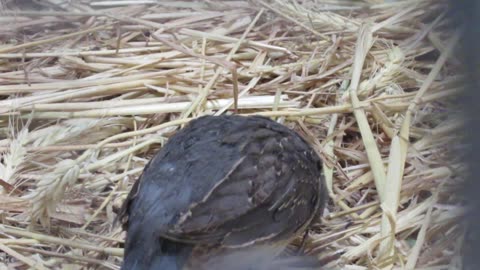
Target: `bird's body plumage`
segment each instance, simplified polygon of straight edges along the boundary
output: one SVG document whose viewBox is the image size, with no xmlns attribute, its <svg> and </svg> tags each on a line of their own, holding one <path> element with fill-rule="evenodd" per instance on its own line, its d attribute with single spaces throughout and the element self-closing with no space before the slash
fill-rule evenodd
<svg viewBox="0 0 480 270">
<path fill-rule="evenodd" d="M 220 247 L 226 259 L 228 251 L 243 250 L 288 240 L 297 233 L 305 229 L 320 209 L 323 209 L 325 187 L 321 175 L 321 162 L 317 154 L 298 134 L 282 125 L 263 117 L 221 116 L 205 116 L 192 121 L 183 129 L 176 133 L 148 164 L 139 180 L 135 183 L 124 205 L 122 216 L 127 233 L 124 269 L 182 269 L 197 251 L 209 256 L 207 249 Z M 218 264 L 219 260 L 209 263 L 208 269 L 215 269 L 212 264 Z"/>
</svg>

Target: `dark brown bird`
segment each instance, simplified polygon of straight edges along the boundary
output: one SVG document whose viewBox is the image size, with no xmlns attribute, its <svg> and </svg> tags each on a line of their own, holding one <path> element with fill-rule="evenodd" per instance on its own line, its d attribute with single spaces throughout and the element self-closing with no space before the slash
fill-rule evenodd
<svg viewBox="0 0 480 270">
<path fill-rule="evenodd" d="M 126 200 L 119 216 L 127 233 L 123 269 L 163 270 L 192 269 L 259 269 L 267 263 L 265 258 L 274 257 L 297 235 L 305 231 L 314 218 L 322 212 L 326 197 L 321 162 L 318 156 L 305 140 L 292 130 L 267 118 L 257 116 L 247 117 L 235 116 L 204 116 L 192 121 L 183 129 L 176 133 L 148 164 L 139 180 L 135 183 Z"/>
</svg>

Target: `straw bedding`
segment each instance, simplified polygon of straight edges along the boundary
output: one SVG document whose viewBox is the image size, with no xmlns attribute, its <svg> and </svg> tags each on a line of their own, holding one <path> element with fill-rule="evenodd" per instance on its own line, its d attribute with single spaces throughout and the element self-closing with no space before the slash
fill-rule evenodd
<svg viewBox="0 0 480 270">
<path fill-rule="evenodd" d="M 0 219 L 0 269 L 117 269 L 121 265 L 123 233 L 113 222 L 118 209 L 132 185 L 153 153 L 179 128 L 193 118 L 206 114 L 233 113 L 236 104 L 239 114 L 259 114 L 268 116 L 297 130 L 312 143 L 325 162 L 324 171 L 330 194 L 329 206 L 320 224 L 313 227 L 306 240 L 305 251 L 329 267 L 347 269 L 459 269 L 463 229 L 460 219 L 464 211 L 457 190 L 464 177 L 461 159 L 462 145 L 458 132 L 462 124 L 456 99 L 463 86 L 460 62 L 455 52 L 462 32 L 447 14 L 446 2 L 433 0 L 397 1 L 214 1 L 23 1 L 2 0 L 0 4 Z"/>
</svg>

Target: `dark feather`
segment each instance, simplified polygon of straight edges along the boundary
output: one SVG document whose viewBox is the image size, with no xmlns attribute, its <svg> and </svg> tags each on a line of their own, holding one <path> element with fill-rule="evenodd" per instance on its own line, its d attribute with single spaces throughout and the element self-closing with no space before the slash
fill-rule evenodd
<svg viewBox="0 0 480 270">
<path fill-rule="evenodd" d="M 137 260 L 139 255 L 146 269 L 156 269 L 147 266 L 154 265 L 159 256 L 169 258 L 159 245 L 180 245 L 178 256 L 192 247 L 202 246 L 232 248 L 274 243 L 291 239 L 295 234 L 304 230 L 323 207 L 325 197 L 324 192 L 325 188 L 321 174 L 321 162 L 318 156 L 305 140 L 296 133 L 282 125 L 263 117 L 221 116 L 204 116 L 193 121 L 186 127 L 175 134 L 147 165 L 140 179 L 136 182 L 126 200 L 119 216 L 127 232 L 125 262 Z"/>
</svg>

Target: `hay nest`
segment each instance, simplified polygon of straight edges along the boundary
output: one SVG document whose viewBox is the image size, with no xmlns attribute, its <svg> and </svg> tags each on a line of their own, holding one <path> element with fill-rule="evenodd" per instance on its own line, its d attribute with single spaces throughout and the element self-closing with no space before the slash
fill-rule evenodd
<svg viewBox="0 0 480 270">
<path fill-rule="evenodd" d="M 462 88 L 463 78 L 455 49 L 461 33 L 447 15 L 446 2 L 434 0 L 394 1 L 301 1 L 274 0 L 182 2 L 178 1 L 3 1 L 0 19 L 0 184 L 0 269 L 117 269 L 121 262 L 124 235 L 118 225 L 113 226 L 116 211 L 152 154 L 182 125 L 199 115 L 233 113 L 234 95 L 238 96 L 238 114 L 259 114 L 269 116 L 299 131 L 313 144 L 325 162 L 324 170 L 331 198 L 321 225 L 315 226 L 307 237 L 306 252 L 316 256 L 329 267 L 348 269 L 396 268 L 415 269 L 455 269 L 459 267 L 463 230 L 459 219 L 464 211 L 456 193 L 464 172 L 459 153 L 458 130 L 462 124 L 455 98 Z"/>
</svg>

